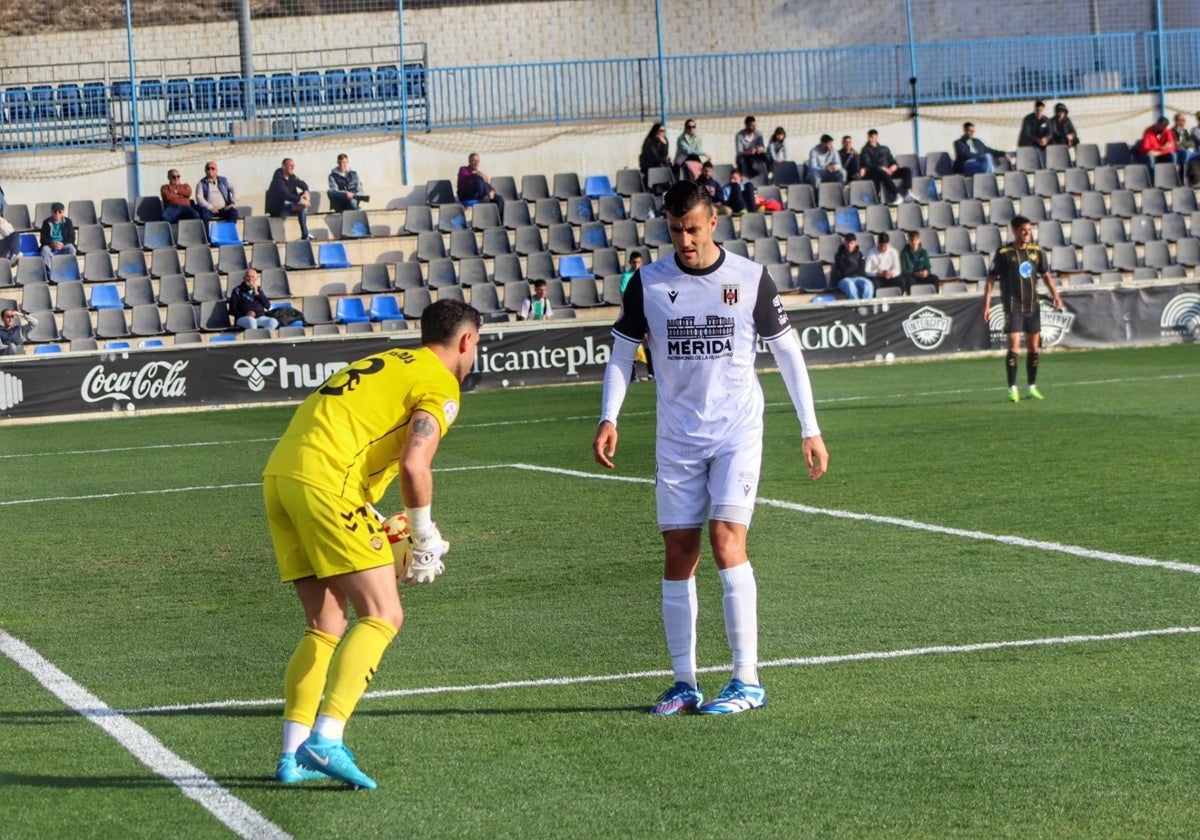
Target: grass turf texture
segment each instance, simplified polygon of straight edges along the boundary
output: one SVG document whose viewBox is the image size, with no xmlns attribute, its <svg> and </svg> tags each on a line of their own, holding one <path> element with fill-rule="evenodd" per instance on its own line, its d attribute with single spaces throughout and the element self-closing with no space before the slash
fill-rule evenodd
<svg viewBox="0 0 1200 840">
<path fill-rule="evenodd" d="M 1198 817 L 1197 633 L 763 668 L 769 708 L 733 718 L 652 718 L 643 712 L 670 677 L 364 698 L 346 739 L 381 789 L 355 794 L 317 783 L 290 790 L 273 783 L 279 704 L 136 714 L 132 719 L 268 819 L 296 837 L 419 835 L 438 837 L 723 835 L 740 831 L 759 836 L 1191 837 Z M 5 428 L 4 458 L 6 543 L 0 624 L 116 709 L 281 697 L 283 668 L 302 626 L 293 594 L 277 583 L 258 485 L 259 470 L 293 410 L 288 407 Z M 1200 399 L 1195 347 L 1174 347 L 1043 354 L 1042 402 L 1005 403 L 1002 360 L 985 358 L 813 370 L 819 415 L 833 457 L 829 476 L 812 483 L 799 460 L 798 426 L 779 377 L 763 376 L 769 409 L 760 498 L 1193 564 Z M 650 485 L 500 467 L 514 462 L 602 475 L 590 459 L 598 386 L 467 394 L 460 422 L 438 452 L 435 517 L 453 545 L 446 575 L 432 587 L 403 591 L 407 620 L 370 689 L 376 692 L 666 670 L 659 609 L 660 550 Z M 1200 575 L 760 505 L 750 539 L 760 589 L 761 659 L 778 660 L 1195 626 Z M 229 837 L 217 820 L 61 704 L 11 661 L 0 656 L 1 824 L 10 836 Z M 646 480 L 653 475 L 653 391 L 638 383 L 625 404 L 615 475 Z M 700 659 L 709 696 L 728 679 L 718 583 L 707 552 L 700 571 Z"/>
</svg>

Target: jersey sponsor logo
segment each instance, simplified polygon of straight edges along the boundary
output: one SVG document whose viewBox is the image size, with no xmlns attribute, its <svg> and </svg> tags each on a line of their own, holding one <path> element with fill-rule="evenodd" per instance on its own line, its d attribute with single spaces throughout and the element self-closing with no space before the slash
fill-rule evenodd
<svg viewBox="0 0 1200 840">
<path fill-rule="evenodd" d="M 732 355 L 732 338 L 734 334 L 734 319 L 713 315 L 707 315 L 704 324 L 697 324 L 695 315 L 667 320 L 667 349 L 669 358 L 675 360 L 696 360 L 713 359 Z"/>
<path fill-rule="evenodd" d="M 940 346 L 946 337 L 951 334 L 953 319 L 945 313 L 935 308 L 927 306 L 914 311 L 902 323 L 902 328 L 905 335 L 917 348 L 924 350 L 932 350 Z"/>
<path fill-rule="evenodd" d="M 459 410 L 459 406 L 457 402 L 453 400 L 447 400 L 442 407 L 447 424 L 447 426 L 452 425 L 457 416 Z"/>
<path fill-rule="evenodd" d="M 234 369 L 237 374 L 247 380 L 250 390 L 257 392 L 262 391 L 266 384 L 266 378 L 272 375 L 278 367 L 275 359 L 269 358 L 259 359 L 255 357 L 249 360 L 242 359 L 235 362 Z"/>
<path fill-rule="evenodd" d="M 740 288 L 740 284 L 724 284 L 721 289 L 722 301 L 726 306 L 734 306 L 739 302 Z"/>
<path fill-rule="evenodd" d="M 1200 336 L 1200 294 L 1188 292 L 1176 295 L 1169 300 L 1164 307 L 1160 317 L 1161 336 L 1165 338 L 1173 337 Z M 0 394 L 0 402 L 4 398 Z"/>
</svg>

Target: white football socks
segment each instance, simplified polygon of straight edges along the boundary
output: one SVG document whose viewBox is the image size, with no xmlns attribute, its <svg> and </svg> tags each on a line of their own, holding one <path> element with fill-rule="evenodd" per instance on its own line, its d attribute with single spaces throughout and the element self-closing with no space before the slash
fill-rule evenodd
<svg viewBox="0 0 1200 840">
<path fill-rule="evenodd" d="M 696 624 L 698 609 L 695 579 L 691 578 L 683 581 L 662 580 L 662 610 L 666 640 L 676 682 L 685 682 L 693 687 L 697 686 L 696 671 Z"/>
<path fill-rule="evenodd" d="M 749 684 L 758 685 L 757 662 L 758 654 L 757 597 L 756 582 L 750 562 L 718 571 L 724 589 L 723 604 L 727 638 L 733 657 L 733 677 Z"/>
<path fill-rule="evenodd" d="M 291 753 L 295 753 L 299 747 L 308 737 L 311 732 L 311 727 L 295 721 L 285 720 L 283 724 L 283 738 L 282 751 L 284 754 Z"/>
</svg>

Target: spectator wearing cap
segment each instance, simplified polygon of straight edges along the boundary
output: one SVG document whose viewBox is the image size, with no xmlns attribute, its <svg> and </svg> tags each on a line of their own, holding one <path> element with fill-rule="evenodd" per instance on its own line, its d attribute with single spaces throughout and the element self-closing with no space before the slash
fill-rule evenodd
<svg viewBox="0 0 1200 840">
<path fill-rule="evenodd" d="M 52 257 L 56 255 L 73 255 L 77 253 L 75 244 L 76 238 L 75 228 L 71 219 L 65 216 L 65 206 L 60 202 L 54 202 L 51 207 L 51 215 L 42 222 L 40 233 L 41 254 L 48 273 L 51 267 Z"/>
<path fill-rule="evenodd" d="M 160 191 L 163 207 L 163 219 L 168 222 L 174 224 L 183 219 L 200 219 L 199 215 L 192 205 L 192 190 L 190 185 L 183 181 L 178 170 L 172 168 L 168 173 L 168 182 L 161 187 Z"/>
<path fill-rule="evenodd" d="M 846 171 L 843 167 L 839 153 L 835 150 L 833 137 L 827 134 L 822 134 L 819 142 L 810 151 L 807 163 L 807 174 L 808 180 L 815 193 L 819 188 L 819 183 L 828 181 L 846 183 Z"/>
<path fill-rule="evenodd" d="M 1048 145 L 1065 145 L 1069 147 L 1076 147 L 1079 142 L 1079 137 L 1075 127 L 1069 116 L 1069 112 L 1067 106 L 1060 102 L 1055 104 L 1054 117 L 1050 122 L 1051 130 Z"/>
</svg>

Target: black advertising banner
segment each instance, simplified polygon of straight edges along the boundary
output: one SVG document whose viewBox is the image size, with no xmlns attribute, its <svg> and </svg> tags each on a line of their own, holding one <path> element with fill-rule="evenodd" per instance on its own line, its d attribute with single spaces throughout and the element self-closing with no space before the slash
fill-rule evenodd
<svg viewBox="0 0 1200 840">
<path fill-rule="evenodd" d="M 188 346 L 178 348 L 15 357 L 0 360 L 0 419 L 82 415 L 99 413 L 299 401 L 334 372 L 356 360 L 389 347 L 417 345 L 416 335 L 395 337 L 373 336 Z M 893 298 L 791 310 L 789 314 L 810 364 L 830 364 L 983 351 L 1004 348 L 1003 316 L 995 304 L 985 325 L 980 296 L 914 300 Z M 1195 284 L 1136 288 L 1068 289 L 1063 293 L 1064 311 L 1042 308 L 1043 343 L 1047 347 L 1086 348 L 1138 343 L 1194 341 L 1200 332 L 1200 295 Z M 466 388 L 492 388 L 600 380 L 612 346 L 609 323 L 575 322 L 536 328 L 523 325 L 501 330 L 486 328 Z M 774 367 L 770 352 L 760 346 L 759 366 Z"/>
</svg>

